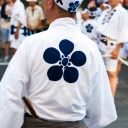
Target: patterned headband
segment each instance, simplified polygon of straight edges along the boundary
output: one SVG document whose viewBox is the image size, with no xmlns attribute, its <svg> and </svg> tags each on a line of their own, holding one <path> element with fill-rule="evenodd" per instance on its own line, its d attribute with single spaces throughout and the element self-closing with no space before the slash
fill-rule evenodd
<svg viewBox="0 0 128 128">
<path fill-rule="evenodd" d="M 81 14 L 85 14 L 85 13 L 89 12 L 89 10 L 85 8 L 85 9 L 81 11 Z"/>
<path fill-rule="evenodd" d="M 57 5 L 63 9 L 70 12 L 76 12 L 78 8 L 81 4 L 83 0 L 54 0 Z"/>
<path fill-rule="evenodd" d="M 98 11 L 97 10 L 95 11 L 89 11 L 89 16 L 92 17 L 96 17 L 98 15 Z"/>
</svg>

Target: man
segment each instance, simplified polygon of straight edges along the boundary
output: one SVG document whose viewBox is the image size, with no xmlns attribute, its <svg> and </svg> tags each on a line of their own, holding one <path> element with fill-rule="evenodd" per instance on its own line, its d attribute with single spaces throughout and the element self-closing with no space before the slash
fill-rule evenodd
<svg viewBox="0 0 128 128">
<path fill-rule="evenodd" d="M 81 13 L 81 15 L 83 22 L 86 22 L 87 21 L 89 17 L 88 13 L 88 9 L 85 8 Z"/>
<path fill-rule="evenodd" d="M 97 15 L 97 8 L 95 7 L 90 7 L 89 10 L 89 19 L 85 22 L 83 24 L 83 33 L 95 42 L 98 43 L 96 42 L 97 38 L 97 34 L 96 32 L 98 25 L 98 24 L 95 19 L 95 18 Z"/>
<path fill-rule="evenodd" d="M 27 23 L 27 27 L 29 31 L 29 35 L 35 34 L 36 33 L 41 32 L 41 25 L 43 18 L 44 20 L 43 12 L 42 8 L 40 6 L 36 5 L 37 0 L 25 0 L 27 1 L 29 6 L 27 7 L 26 12 Z"/>
<path fill-rule="evenodd" d="M 117 85 L 117 77 L 116 73 L 118 61 L 117 56 L 118 58 L 119 52 L 123 44 L 121 43 L 128 42 L 128 35 L 127 37 L 128 31 L 128 17 L 127 12 L 120 4 L 120 0 L 108 0 L 109 4 L 111 5 L 111 9 L 109 9 L 102 13 L 101 17 L 99 19 L 98 33 L 99 37 L 99 49 L 100 49 L 102 54 L 110 54 L 113 56 L 110 58 L 105 58 L 104 60 L 108 74 L 110 82 L 112 92 L 113 96 L 115 96 Z"/>
<path fill-rule="evenodd" d="M 22 128 L 66 128 L 70 127 L 75 128 L 86 128 L 83 120 L 86 115 L 85 122 L 88 128 L 100 128 L 105 126 L 116 120 L 117 117 L 108 79 L 104 64 L 102 58 L 96 45 L 90 39 L 80 32 L 76 24 L 74 19 L 76 11 L 80 4 L 81 4 L 82 0 L 43 0 L 44 14 L 51 24 L 48 30 L 31 36 L 25 39 L 11 61 L 0 84 L 0 128 L 20 128 L 22 125 Z M 28 99 L 29 111 L 24 105 L 22 99 L 25 94 Z M 35 112 L 30 112 L 30 105 L 32 106 Z M 24 118 L 24 110 L 26 114 Z M 32 119 L 32 116 L 37 117 Z"/>
<path fill-rule="evenodd" d="M 10 29 L 10 36 L 11 46 L 10 46 L 12 49 L 13 54 L 15 54 L 16 50 L 17 50 L 21 43 L 28 34 L 28 31 L 26 27 L 26 20 L 25 9 L 23 3 L 19 0 L 13 0 L 14 4 L 12 12 L 12 15 L 10 25 L 11 26 Z"/>
<path fill-rule="evenodd" d="M 9 40 L 9 36 L 10 22 L 12 11 L 13 6 L 14 2 L 13 4 L 12 0 L 6 0 L 5 2 L 7 3 L 3 4 L 1 12 L 2 23 L 1 21 L 2 25 L 1 23 L 2 33 L 2 41 L 4 45 L 5 54 L 4 61 L 4 62 L 8 62 L 10 58 L 9 57 L 9 48 L 10 44 Z"/>
<path fill-rule="evenodd" d="M 85 22 L 88 20 L 89 16 L 88 16 L 88 9 L 85 8 L 84 10 L 81 11 L 80 14 L 81 15 L 81 18 L 78 18 L 77 14 L 76 14 L 76 19 L 75 20 L 76 20 L 77 25 L 81 32 L 83 31 L 83 24 Z M 78 13 L 78 12 L 77 13 Z"/>
</svg>

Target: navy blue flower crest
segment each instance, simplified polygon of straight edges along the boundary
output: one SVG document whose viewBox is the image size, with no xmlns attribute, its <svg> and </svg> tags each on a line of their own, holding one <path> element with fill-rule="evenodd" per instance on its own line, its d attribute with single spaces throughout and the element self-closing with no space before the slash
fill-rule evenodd
<svg viewBox="0 0 128 128">
<path fill-rule="evenodd" d="M 89 33 L 91 33 L 93 29 L 93 25 L 92 27 L 91 24 L 88 24 L 86 27 L 86 31 Z"/>
<path fill-rule="evenodd" d="M 70 41 L 65 39 L 63 40 L 59 43 L 59 48 L 62 53 L 62 55 L 56 48 L 52 47 L 46 49 L 43 55 L 44 60 L 48 63 L 51 64 L 56 64 L 54 65 L 48 69 L 47 74 L 47 75 L 49 79 L 49 80 L 53 81 L 57 81 L 61 79 L 63 75 L 64 80 L 69 83 L 73 83 L 77 81 L 79 76 L 79 74 L 78 70 L 74 67 L 72 67 L 72 63 L 75 66 L 79 67 L 84 65 L 86 62 L 86 55 L 81 51 L 76 51 L 71 55 L 70 55 L 74 48 L 74 44 Z"/>
<path fill-rule="evenodd" d="M 78 7 L 80 6 L 80 2 L 78 1 L 74 2 L 76 3 L 71 2 L 70 4 L 69 2 L 69 6 L 68 11 L 71 12 L 75 12 Z"/>
</svg>

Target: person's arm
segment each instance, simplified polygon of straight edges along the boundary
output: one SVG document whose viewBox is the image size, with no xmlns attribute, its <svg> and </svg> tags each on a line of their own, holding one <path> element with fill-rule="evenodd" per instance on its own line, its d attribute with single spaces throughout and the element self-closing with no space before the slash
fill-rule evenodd
<svg viewBox="0 0 128 128">
<path fill-rule="evenodd" d="M 93 66 L 91 67 L 94 67 L 95 61 L 94 61 L 96 57 L 97 60 L 98 68 L 97 73 L 92 80 L 92 94 L 89 102 L 87 106 L 86 116 L 89 118 L 85 118 L 85 122 L 88 127 L 89 128 L 100 128 L 104 127 L 108 125 L 117 119 L 116 108 L 115 110 L 114 100 L 110 87 L 110 85 L 107 74 L 104 63 L 103 62 L 102 58 L 98 50 L 95 53 L 96 56 L 95 55 L 93 62 Z"/>
<path fill-rule="evenodd" d="M 19 35 L 19 32 L 22 26 L 22 25 L 26 26 L 26 18 L 25 9 L 23 4 L 19 4 L 17 7 L 16 9 L 15 7 L 15 15 L 17 15 L 17 16 L 16 20 L 19 21 L 16 32 L 15 33 L 15 39 L 18 39 Z M 18 9 L 17 10 L 17 8 L 18 8 Z"/>
<path fill-rule="evenodd" d="M 19 22 L 18 27 L 17 25 L 17 29 L 15 33 L 15 39 L 18 39 L 19 35 L 19 32 L 22 25 L 23 24 Z"/>
<path fill-rule="evenodd" d="M 16 53 L 9 64 L 7 69 L 0 83 L 0 128 L 21 128 L 22 124 L 23 124 L 24 114 L 24 104 L 22 100 L 22 97 L 25 96 L 27 86 L 29 82 L 29 78 L 28 63 L 29 59 L 28 55 L 29 53 L 28 40 L 24 40 L 18 49 Z"/>
<path fill-rule="evenodd" d="M 117 41 L 118 45 L 117 44 L 116 50 L 119 51 L 122 46 L 123 48 L 123 43 L 124 45 L 127 41 L 128 43 L 128 35 L 127 37 L 128 33 L 128 14 L 126 10 L 122 11 L 118 20 L 119 20 L 118 29 L 118 37 Z"/>
<path fill-rule="evenodd" d="M 115 49 L 111 54 L 113 59 L 117 59 L 118 58 L 120 49 L 123 47 L 123 43 L 119 43 L 119 45 L 118 43 Z"/>
</svg>

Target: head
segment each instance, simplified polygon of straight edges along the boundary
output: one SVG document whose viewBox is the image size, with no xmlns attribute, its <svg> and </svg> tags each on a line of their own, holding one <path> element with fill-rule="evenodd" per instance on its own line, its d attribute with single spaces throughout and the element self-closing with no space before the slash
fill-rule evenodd
<svg viewBox="0 0 128 128">
<path fill-rule="evenodd" d="M 90 19 L 94 19 L 97 15 L 97 8 L 96 7 L 93 7 L 89 8 L 89 17 Z"/>
<path fill-rule="evenodd" d="M 123 7 L 123 2 L 125 1 L 121 0 L 120 1 L 120 3 Z"/>
<path fill-rule="evenodd" d="M 45 18 L 48 19 L 50 23 L 57 19 L 58 18 L 60 18 L 69 17 L 74 19 L 76 14 L 76 9 L 79 5 L 79 3 L 74 2 L 76 3 L 76 7 L 75 10 L 71 10 L 73 9 L 69 7 L 71 6 L 69 5 L 73 6 L 71 5 L 75 3 L 71 2 L 76 0 L 74 0 L 43 0 L 43 7 Z M 83 1 L 81 0 L 77 0 L 78 1 Z M 63 3 L 64 1 L 65 3 L 65 4 Z"/>
<path fill-rule="evenodd" d="M 34 7 L 35 7 L 37 0 L 25 0 L 27 1 L 29 6 Z"/>
<path fill-rule="evenodd" d="M 13 3 L 17 2 L 15 1 L 17 0 L 12 0 Z"/>
<path fill-rule="evenodd" d="M 32 7 L 33 7 L 37 4 L 35 2 L 31 1 L 32 2 L 28 2 L 28 5 Z"/>
<path fill-rule="evenodd" d="M 13 2 L 13 0 L 5 0 L 6 3 L 9 4 Z"/>
<path fill-rule="evenodd" d="M 87 19 L 88 21 L 89 16 L 88 11 L 88 9 L 84 9 L 81 13 L 82 20 L 85 22 Z"/>
<path fill-rule="evenodd" d="M 126 5 L 128 8 L 128 0 L 124 0 L 125 7 Z"/>
<path fill-rule="evenodd" d="M 95 0 L 92 0 L 88 3 L 87 8 L 96 7 L 96 3 Z"/>
<path fill-rule="evenodd" d="M 120 2 L 120 0 L 108 0 L 108 2 L 112 8 L 115 8 Z"/>
<path fill-rule="evenodd" d="M 100 4 L 100 9 L 103 11 L 109 8 L 110 5 L 107 4 L 103 2 Z"/>
</svg>

